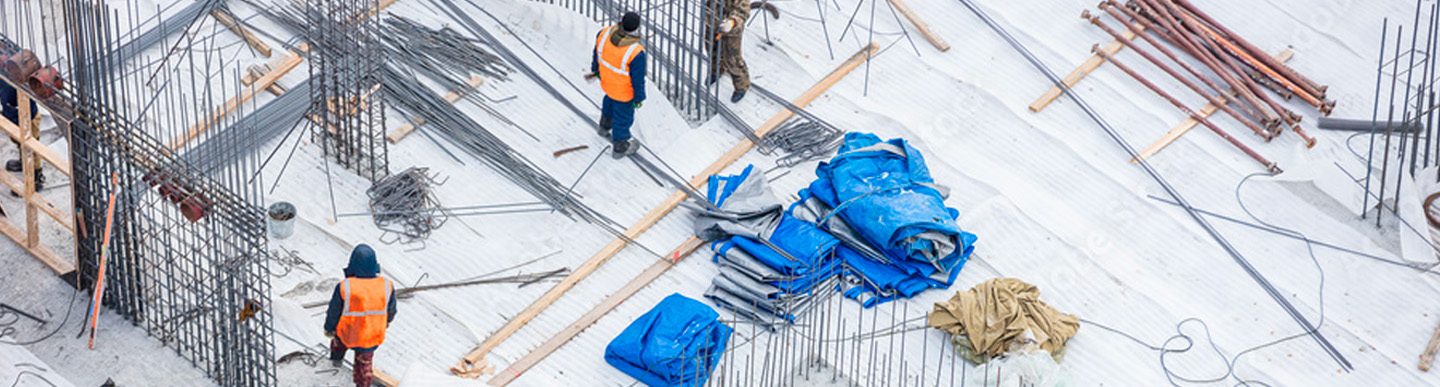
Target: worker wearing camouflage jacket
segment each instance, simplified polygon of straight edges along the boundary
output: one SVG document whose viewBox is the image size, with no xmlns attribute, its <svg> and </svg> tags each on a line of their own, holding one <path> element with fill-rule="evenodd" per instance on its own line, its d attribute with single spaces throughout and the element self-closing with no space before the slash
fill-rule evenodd
<svg viewBox="0 0 1440 387">
<path fill-rule="evenodd" d="M 731 102 L 738 102 L 744 97 L 750 86 L 750 80 L 747 67 L 741 52 L 744 27 L 751 10 L 750 0 L 707 0 L 708 16 L 705 39 L 707 51 L 711 54 L 711 72 L 708 83 L 712 84 L 718 81 L 719 75 L 731 75 L 734 91 L 731 97 Z"/>
<path fill-rule="evenodd" d="M 384 342 L 386 329 L 396 315 L 396 295 L 393 282 L 379 275 L 380 269 L 373 248 L 362 243 L 352 251 L 349 264 L 345 269 L 345 279 L 336 286 L 329 303 L 324 328 L 327 336 L 332 338 L 330 359 L 338 368 L 347 350 L 354 350 L 353 382 L 360 387 L 371 387 L 373 380 L 373 352 Z"/>
</svg>

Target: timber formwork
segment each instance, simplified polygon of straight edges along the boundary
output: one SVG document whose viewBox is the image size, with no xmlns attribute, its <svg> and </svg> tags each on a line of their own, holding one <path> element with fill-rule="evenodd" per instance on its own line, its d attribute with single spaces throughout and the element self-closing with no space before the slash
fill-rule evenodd
<svg viewBox="0 0 1440 387">
<path fill-rule="evenodd" d="M 0 54 L 30 48 L 65 79 L 65 88 L 44 99 L 23 80 L 0 74 L 0 80 L 18 86 L 23 98 L 35 98 L 69 142 L 68 167 L 73 213 L 75 282 L 78 287 L 96 286 L 111 193 L 117 194 L 104 273 L 103 305 L 154 335 L 222 386 L 276 386 L 268 260 L 264 248 L 266 241 L 257 158 L 248 152 L 212 153 L 223 166 L 202 174 L 181 156 L 201 143 L 218 142 L 222 149 L 254 149 L 250 137 L 207 128 L 234 123 L 229 113 L 246 108 L 237 94 L 239 63 L 215 44 L 212 35 L 191 27 L 166 38 L 157 48 L 122 59 L 114 48 L 132 37 L 123 31 L 143 29 L 147 22 L 95 0 L 62 0 L 49 5 L 0 10 L 6 22 L 0 24 Z M 105 326 L 100 325 L 95 346 L 106 346 Z"/>
</svg>

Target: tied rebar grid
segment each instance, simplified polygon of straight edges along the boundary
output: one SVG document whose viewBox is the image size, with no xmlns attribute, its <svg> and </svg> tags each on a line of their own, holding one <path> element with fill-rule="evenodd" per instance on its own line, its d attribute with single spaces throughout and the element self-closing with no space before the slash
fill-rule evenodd
<svg viewBox="0 0 1440 387">
<path fill-rule="evenodd" d="M 377 34 L 384 16 L 379 13 L 378 2 L 360 0 L 314 0 L 306 3 L 306 39 L 312 46 L 310 69 L 311 81 L 311 116 L 316 128 L 315 133 L 327 155 L 333 157 L 338 164 L 376 183 L 389 175 L 387 144 L 385 139 L 384 92 L 382 86 L 382 68 L 386 62 L 385 50 Z"/>
<path fill-rule="evenodd" d="M 239 91 L 236 55 L 242 47 L 217 42 L 218 29 L 202 17 L 158 36 L 159 43 L 147 50 L 116 49 L 134 39 L 130 32 L 158 22 L 136 16 L 137 3 L 131 1 L 125 14 L 94 0 L 66 0 L 42 6 L 0 5 L 0 52 L 31 49 L 59 70 L 68 87 L 42 102 L 64 133 L 68 128 L 72 176 L 72 204 L 77 217 L 75 249 L 79 287 L 94 286 L 110 194 L 118 190 L 105 279 L 104 304 L 159 339 L 223 386 L 272 386 L 276 384 L 271 326 L 269 270 L 263 248 L 265 241 L 259 186 L 246 181 L 259 166 L 254 157 L 232 151 L 248 143 L 247 137 L 193 129 L 227 125 L 235 119 L 212 117 L 214 109 Z M 201 143 L 218 145 L 213 155 L 235 161 L 208 173 L 199 173 L 181 155 Z M 96 345 L 107 345 L 106 325 L 100 325 Z M 166 142 L 182 135 L 194 140 L 183 146 Z M 251 317 L 240 317 L 247 305 L 260 306 Z"/>
</svg>

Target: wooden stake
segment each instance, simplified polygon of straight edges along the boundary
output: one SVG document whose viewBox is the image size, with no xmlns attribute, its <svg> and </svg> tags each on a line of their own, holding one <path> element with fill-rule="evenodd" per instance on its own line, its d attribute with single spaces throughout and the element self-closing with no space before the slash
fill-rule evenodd
<svg viewBox="0 0 1440 387">
<path fill-rule="evenodd" d="M 1166 147 L 1200 123 L 1195 118 L 1188 118 L 1174 127 L 1158 140 L 1142 151 L 1138 155 L 1138 160 L 1145 160 L 1154 155 Z M 1286 49 L 1272 56 L 1280 62 L 1285 62 L 1293 58 L 1294 53 L 1291 49 Z M 1207 104 L 1196 113 L 1203 117 L 1208 117 L 1218 110 L 1218 107 L 1212 104 Z M 1218 98 L 1225 103 L 1231 102 L 1224 96 Z M 1132 158 L 1131 163 L 1138 163 L 1137 158 Z M 1233 90 L 1229 92 L 1233 95 Z"/>
<path fill-rule="evenodd" d="M 697 250 L 705 242 L 693 236 L 674 249 L 664 260 L 659 260 L 617 291 L 609 296 L 559 333 L 549 339 L 487 382 L 491 386 L 505 386 L 579 334 L 612 310 L 652 282 L 677 263 Z"/>
<path fill-rule="evenodd" d="M 427 121 L 421 116 L 412 117 L 412 122 L 407 122 L 396 129 L 387 134 L 386 139 L 393 144 L 397 143 L 416 129 L 418 125 L 422 125 Z M 445 101 L 452 104 L 456 102 L 466 93 L 479 87 L 483 82 L 483 78 L 476 76 L 472 76 L 466 83 L 466 88 L 459 91 L 452 91 L 443 96 Z"/>
<path fill-rule="evenodd" d="M 924 37 L 941 52 L 949 51 L 950 45 L 946 42 L 931 29 L 926 22 L 922 19 L 901 0 L 889 0 L 890 4 L 908 20 L 909 20 Z"/>
<path fill-rule="evenodd" d="M 678 206 L 688 197 L 684 191 L 677 191 L 625 231 L 622 237 L 613 240 L 568 276 L 525 309 L 515 316 L 466 355 L 451 371 L 458 375 L 474 375 L 475 365 L 489 352 L 535 317 L 581 280 L 593 272 L 641 234 Z M 871 42 L 792 102 L 795 106 L 803 108 L 821 95 L 833 85 L 861 64 L 878 50 L 878 46 Z M 749 139 L 744 139 L 690 180 L 690 186 L 699 188 L 707 184 L 709 176 L 721 172 L 755 146 Z M 782 110 L 755 130 L 756 137 L 762 138 L 796 113 L 788 110 Z"/>
<path fill-rule="evenodd" d="M 1427 372 L 1433 362 L 1435 356 L 1440 349 L 1440 324 L 1436 328 L 1425 350 L 1420 357 L 1421 359 L 1418 366 L 1419 370 Z"/>
<path fill-rule="evenodd" d="M 1067 88 L 1073 87 L 1082 79 L 1099 67 L 1105 60 L 1100 54 L 1094 54 L 1062 79 Z M 1030 110 L 1038 113 L 1063 94 L 1063 90 L 1057 86 L 1053 86 L 1028 106 Z M 1103 46 L 1102 51 L 1109 55 L 1113 55 L 1125 47 L 1122 42 L 1115 40 Z M 1120 35 L 1127 40 L 1134 40 L 1137 36 L 1133 30 L 1127 30 Z M 1142 31 L 1146 28 L 1138 23 L 1134 24 L 1135 30 Z"/>
</svg>

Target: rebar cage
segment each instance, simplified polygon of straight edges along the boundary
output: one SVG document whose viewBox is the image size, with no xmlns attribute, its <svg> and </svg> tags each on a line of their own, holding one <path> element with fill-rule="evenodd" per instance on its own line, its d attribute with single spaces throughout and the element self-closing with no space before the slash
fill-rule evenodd
<svg viewBox="0 0 1440 387">
<path fill-rule="evenodd" d="M 381 84 L 381 69 L 385 64 L 385 52 L 377 35 L 382 17 L 378 2 L 363 0 L 312 0 L 306 2 L 306 40 L 313 45 L 310 68 L 311 84 L 311 113 L 318 129 L 316 133 L 327 153 L 341 165 L 376 183 L 389 175 L 387 146 L 384 124 L 384 91 Z"/>
<path fill-rule="evenodd" d="M 229 129 L 246 106 L 238 103 L 231 116 L 215 110 L 239 96 L 239 66 L 232 52 L 216 47 L 212 33 L 191 27 L 200 16 L 164 21 L 138 18 L 134 1 L 125 11 L 95 0 L 63 0 L 36 6 L 0 4 L 0 54 L 28 48 L 57 69 L 66 82 L 65 88 L 41 102 L 63 131 L 68 128 L 73 207 L 76 213 L 75 257 L 78 268 L 77 287 L 93 286 L 97 280 L 111 194 L 116 197 L 104 278 L 103 304 L 159 339 L 223 386 L 274 386 L 276 382 L 268 261 L 257 157 L 253 153 L 258 140 Z M 143 30 L 168 30 L 183 22 L 183 34 L 138 34 Z M 199 0 L 201 10 L 216 7 L 222 0 Z M 203 146 L 211 149 L 200 159 L 191 153 Z M 105 345 L 103 325 L 97 345 Z M 149 47 L 152 56 L 140 55 Z M 135 46 L 128 43 L 151 39 Z"/>
<path fill-rule="evenodd" d="M 711 70 L 705 42 L 705 22 L 711 15 L 719 12 L 708 8 L 705 0 L 533 0 L 538 2 L 556 5 L 572 10 L 603 24 L 617 23 L 624 12 L 636 12 L 642 16 L 642 42 L 648 57 L 652 59 L 647 75 L 688 121 L 703 122 L 717 114 L 717 99 L 711 94 L 715 89 L 706 83 Z"/>
</svg>

